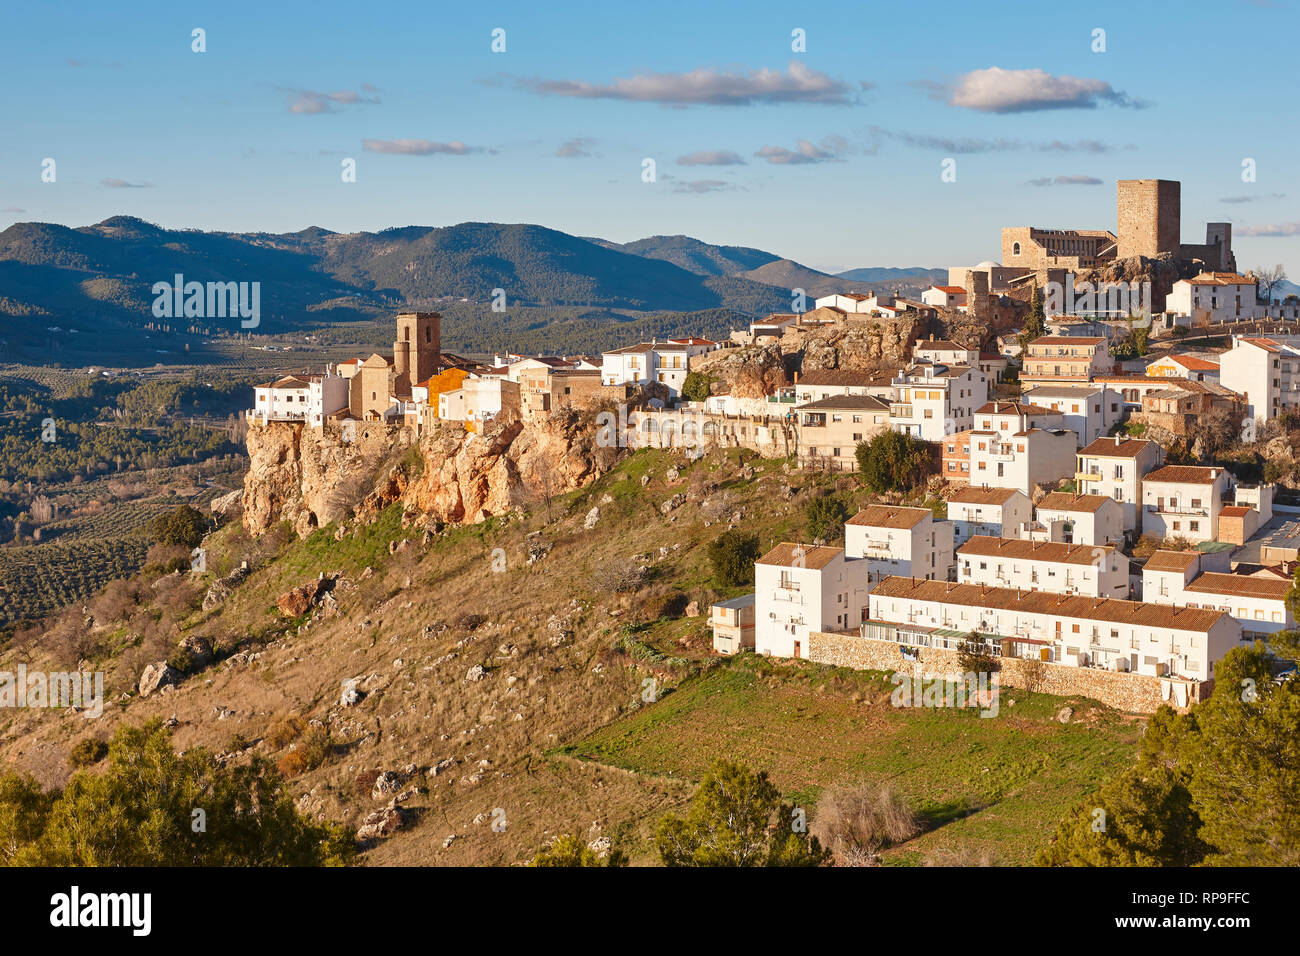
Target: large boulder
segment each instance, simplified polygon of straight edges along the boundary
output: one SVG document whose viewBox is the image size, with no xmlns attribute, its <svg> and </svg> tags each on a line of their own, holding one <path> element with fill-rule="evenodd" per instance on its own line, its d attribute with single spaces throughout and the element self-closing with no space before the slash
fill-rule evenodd
<svg viewBox="0 0 1300 956">
<path fill-rule="evenodd" d="M 146 666 L 140 678 L 138 687 L 141 697 L 147 697 L 165 686 L 178 684 L 182 676 L 180 672 L 171 667 L 164 661 L 159 661 Z"/>
</svg>

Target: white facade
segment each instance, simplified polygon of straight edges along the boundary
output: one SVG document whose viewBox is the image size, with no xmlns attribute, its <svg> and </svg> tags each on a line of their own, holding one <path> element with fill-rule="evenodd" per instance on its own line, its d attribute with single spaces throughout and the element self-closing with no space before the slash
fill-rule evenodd
<svg viewBox="0 0 1300 956">
<path fill-rule="evenodd" d="M 957 309 L 964 309 L 967 305 L 966 289 L 955 286 L 933 286 L 923 292 L 921 298 L 923 303 L 933 307 Z"/>
<path fill-rule="evenodd" d="M 1076 495 L 1059 492 L 1047 495 L 1036 508 L 1036 527 L 1043 530 L 1046 540 L 1085 545 L 1118 545 L 1124 542 L 1124 513 L 1121 504 L 1112 498 L 1101 495 Z"/>
<path fill-rule="evenodd" d="M 1120 394 L 1102 385 L 1090 384 L 1077 386 L 1055 385 L 1042 385 L 1028 389 L 1023 396 L 1024 401 L 1059 412 L 1061 416 L 1060 426 L 1075 432 L 1081 445 L 1085 445 L 1108 433 L 1112 426 L 1123 417 L 1124 408 Z"/>
<path fill-rule="evenodd" d="M 920 364 L 900 373 L 895 380 L 895 397 L 890 409 L 890 423 L 893 430 L 932 442 L 939 442 L 947 435 L 972 428 L 974 411 L 987 401 L 987 377 L 975 367 Z"/>
<path fill-rule="evenodd" d="M 849 557 L 866 559 L 869 569 L 868 582 L 873 583 L 891 575 L 902 575 L 935 580 L 949 580 L 954 566 L 953 524 L 947 521 L 936 521 L 929 509 L 879 505 L 868 505 L 847 521 L 845 527 L 845 550 Z"/>
<path fill-rule="evenodd" d="M 755 651 L 760 654 L 787 657 L 807 657 L 809 632 L 857 629 L 864 618 L 868 586 L 866 561 L 846 559 L 844 549 L 802 545 L 786 542 L 775 547 L 755 563 Z"/>
<path fill-rule="evenodd" d="M 1032 428 L 1025 431 L 1006 433 L 995 431 L 973 430 L 970 435 L 969 454 L 970 467 L 969 482 L 974 487 L 984 486 L 1016 489 L 1029 496 L 1036 484 L 1049 485 L 1069 476 L 1074 464 L 1077 439 L 1073 431 Z"/>
<path fill-rule="evenodd" d="M 1220 356 L 1220 384 L 1243 395 L 1246 401 L 1245 418 L 1253 424 L 1253 429 L 1248 428 L 1243 434 L 1245 440 L 1252 441 L 1266 422 L 1286 412 L 1300 410 L 1300 341 L 1293 337 L 1247 338 L 1236 336 L 1231 349 Z"/>
<path fill-rule="evenodd" d="M 1115 436 L 1098 439 L 1078 451 L 1076 466 L 1076 486 L 1081 493 L 1105 495 L 1119 502 L 1123 508 L 1125 530 L 1143 531 L 1141 504 L 1142 477 L 1162 464 L 1164 460 L 1164 450 L 1158 443 L 1143 439 L 1127 439 Z"/>
<path fill-rule="evenodd" d="M 954 544 L 958 546 L 977 535 L 997 537 L 1017 537 L 1031 519 L 1032 506 L 1029 497 L 1018 489 L 966 487 L 955 492 L 947 500 L 947 520 L 954 526 Z"/>
<path fill-rule="evenodd" d="M 255 402 L 252 412 L 253 416 L 263 421 L 307 421 L 309 416 L 309 401 L 311 394 L 311 382 L 307 379 L 294 376 L 287 376 L 275 382 L 255 387 Z"/>
<path fill-rule="evenodd" d="M 677 398 L 688 373 L 693 348 L 700 352 L 699 346 L 667 342 L 661 343 L 642 344 L 602 353 L 601 381 L 605 385 L 640 384 L 659 382 L 667 386 L 671 398 Z"/>
<path fill-rule="evenodd" d="M 1255 318 L 1264 310 L 1257 304 L 1257 283 L 1235 273 L 1203 273 L 1193 278 L 1176 281 L 1166 299 L 1165 312 L 1191 317 L 1193 326 L 1200 320 L 1215 323 Z"/>
<path fill-rule="evenodd" d="M 1074 666 L 1094 666 L 1111 670 L 1205 681 L 1214 677 L 1214 664 L 1239 642 L 1242 628 L 1231 616 L 1217 611 L 971 585 L 953 585 L 894 577 L 879 584 L 869 597 L 869 620 L 958 631 L 976 631 L 1000 636 L 1004 656 L 1031 657 Z"/>
<path fill-rule="evenodd" d="M 1142 483 L 1142 528 L 1144 533 L 1160 537 L 1179 537 L 1195 543 L 1217 540 L 1218 520 L 1229 483 L 1228 473 L 1222 468 L 1188 466 L 1166 466 L 1146 474 Z"/>
<path fill-rule="evenodd" d="M 1129 596 L 1128 558 L 1111 546 L 1068 545 L 1063 543 L 976 536 L 957 550 L 958 583 L 1123 599 Z"/>
</svg>

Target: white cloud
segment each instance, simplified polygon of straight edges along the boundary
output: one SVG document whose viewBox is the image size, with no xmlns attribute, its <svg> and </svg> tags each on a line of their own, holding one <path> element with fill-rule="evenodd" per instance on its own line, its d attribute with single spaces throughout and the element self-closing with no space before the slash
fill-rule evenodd
<svg viewBox="0 0 1300 956">
<path fill-rule="evenodd" d="M 838 160 L 838 155 L 820 147 L 807 140 L 800 139 L 795 150 L 777 146 L 764 145 L 755 155 L 772 164 L 785 165 L 808 164 Z"/>
<path fill-rule="evenodd" d="M 1236 236 L 1261 237 L 1285 237 L 1300 236 L 1300 222 L 1284 222 L 1286 223 L 1269 224 L 1242 228 L 1236 231 Z"/>
<path fill-rule="evenodd" d="M 343 90 L 331 92 L 325 92 L 297 89 L 283 89 L 290 97 L 289 112 L 303 115 L 313 115 L 338 112 L 337 105 L 376 104 L 380 102 L 379 97 L 372 95 L 366 96 L 359 92 L 351 90 Z M 362 84 L 362 90 L 372 94 L 379 91 L 370 84 Z"/>
<path fill-rule="evenodd" d="M 459 141 L 445 142 L 437 142 L 419 139 L 399 139 L 389 140 L 363 139 L 363 150 L 376 153 L 398 155 L 416 155 L 420 156 L 440 154 L 451 155 L 465 155 L 476 152 L 482 152 L 481 148 L 471 147 Z"/>
<path fill-rule="evenodd" d="M 731 73 L 702 68 L 685 73 L 653 73 L 618 79 L 606 84 L 532 78 L 517 80 L 518 85 L 539 94 L 591 99 L 608 99 L 656 103 L 678 107 L 702 105 L 745 106 L 760 103 L 814 103 L 844 105 L 855 101 L 853 86 L 797 62 L 791 62 L 786 72 L 765 68 L 744 73 Z M 858 88 L 867 90 L 871 85 L 863 83 Z"/>
<path fill-rule="evenodd" d="M 746 162 L 740 155 L 732 151 L 724 150 L 706 150 L 691 153 L 680 157 L 676 160 L 677 164 L 684 166 L 713 166 L 742 165 Z"/>
<path fill-rule="evenodd" d="M 949 86 L 931 87 L 933 93 L 953 106 L 984 112 L 1007 113 L 1057 109 L 1093 109 L 1103 105 L 1138 107 L 1143 106 L 1103 80 L 1066 76 L 1054 76 L 1040 69 L 1008 70 L 996 67 L 966 73 Z"/>
</svg>

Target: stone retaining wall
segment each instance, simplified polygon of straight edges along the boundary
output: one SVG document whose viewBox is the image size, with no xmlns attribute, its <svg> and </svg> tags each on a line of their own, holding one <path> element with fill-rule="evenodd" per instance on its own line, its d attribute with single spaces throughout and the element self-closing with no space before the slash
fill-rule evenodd
<svg viewBox="0 0 1300 956">
<path fill-rule="evenodd" d="M 1153 713 L 1164 703 L 1184 712 L 1189 705 L 1209 697 L 1214 682 L 1172 681 L 1158 677 L 1011 658 L 1003 658 L 998 681 L 1008 686 L 1060 696 L 1084 696 L 1116 709 L 1133 713 Z M 922 677 L 958 678 L 961 674 L 958 651 L 938 648 L 918 648 L 864 637 L 850 633 L 810 632 L 807 658 L 817 663 L 878 671 L 912 673 L 919 664 Z M 1186 704 L 1181 704 L 1169 691 L 1176 684 L 1186 688 Z M 903 657 L 903 646 L 917 653 L 917 659 Z"/>
</svg>

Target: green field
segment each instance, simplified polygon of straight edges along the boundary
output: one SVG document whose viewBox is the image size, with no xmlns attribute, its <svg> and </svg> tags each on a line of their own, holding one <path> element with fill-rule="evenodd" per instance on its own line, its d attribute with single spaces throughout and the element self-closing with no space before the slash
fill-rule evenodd
<svg viewBox="0 0 1300 956">
<path fill-rule="evenodd" d="M 821 791 L 832 784 L 864 782 L 887 784 L 908 797 L 929 821 L 922 835 L 885 855 L 888 863 L 915 864 L 938 852 L 988 853 L 998 865 L 1026 864 L 1046 841 L 1066 810 L 1133 760 L 1142 726 L 1093 703 L 1003 688 L 1000 714 L 983 719 L 974 711 L 894 708 L 886 675 L 800 663 L 777 663 L 745 654 L 686 682 L 663 699 L 560 749 L 564 754 L 654 776 L 698 780 L 716 758 L 726 757 L 765 771 L 795 805 L 813 807 Z M 1064 725 L 1053 718 L 1066 705 L 1074 707 L 1076 721 Z"/>
</svg>

